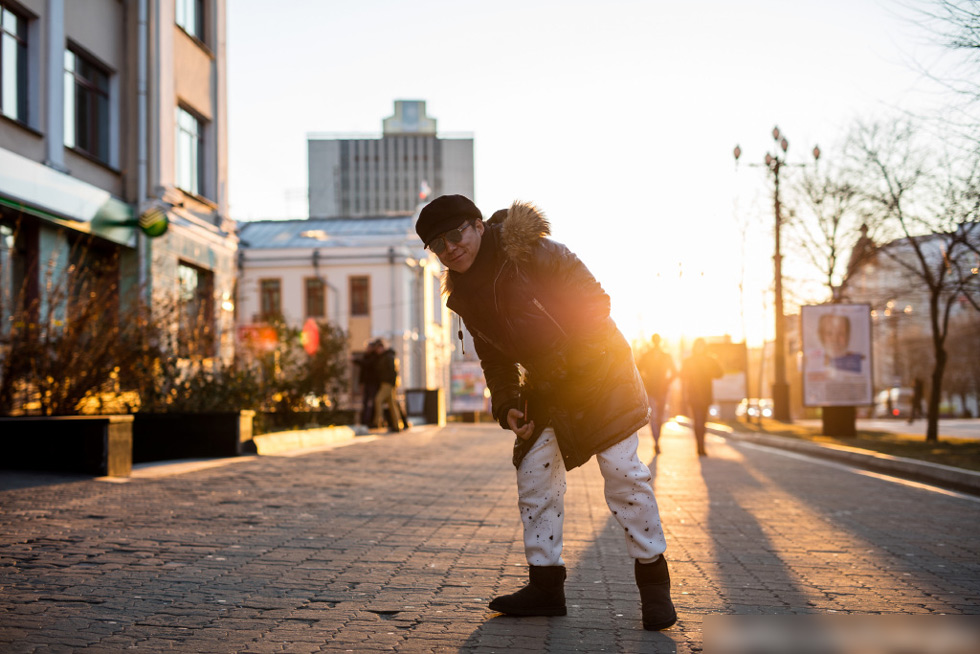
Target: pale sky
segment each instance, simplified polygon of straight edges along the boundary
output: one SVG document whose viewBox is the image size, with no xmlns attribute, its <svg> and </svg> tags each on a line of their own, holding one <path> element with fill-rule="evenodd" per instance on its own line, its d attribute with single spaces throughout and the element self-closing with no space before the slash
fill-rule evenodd
<svg viewBox="0 0 980 654">
<path fill-rule="evenodd" d="M 441 133 L 470 132 L 475 140 L 475 201 L 486 216 L 518 199 L 536 203 L 551 218 L 555 239 L 574 249 L 612 297 L 614 316 L 628 338 L 647 337 L 656 330 L 668 337 L 726 334 L 752 343 L 771 333 L 772 225 L 771 186 L 764 171 L 744 164 L 761 161 L 772 144 L 771 129 L 777 124 L 790 142 L 789 161 L 810 162 L 812 146 L 819 143 L 826 161 L 855 119 L 893 116 L 895 107 L 919 107 L 936 101 L 932 88 L 914 68 L 913 61 L 932 56 L 927 34 L 907 17 L 909 0 L 635 0 L 497 0 L 488 3 L 459 0 L 280 0 L 272 11 L 268 2 L 227 0 L 230 186 L 231 217 L 242 220 L 307 216 L 307 136 L 324 132 L 379 132 L 396 99 L 424 100 Z M 743 161 L 736 172 L 731 150 L 739 143 Z M 738 282 L 744 279 L 744 331 Z M 739 223 L 747 225 L 744 254 Z"/>
</svg>

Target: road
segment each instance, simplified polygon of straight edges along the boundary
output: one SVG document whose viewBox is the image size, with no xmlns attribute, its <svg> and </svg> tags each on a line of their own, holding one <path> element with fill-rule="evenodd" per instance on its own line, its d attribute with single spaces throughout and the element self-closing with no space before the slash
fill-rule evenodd
<svg viewBox="0 0 980 654">
<path fill-rule="evenodd" d="M 247 652 L 700 652 L 713 615 L 886 614 L 977 614 L 980 610 L 980 498 L 941 491 L 767 448 L 709 437 L 709 457 L 696 458 L 691 432 L 672 423 L 665 431 L 662 455 L 654 459 L 648 430 L 641 431 L 642 457 L 651 464 L 667 538 L 679 623 L 667 632 L 651 633 L 640 629 L 638 597 L 621 532 L 604 505 L 601 477 L 594 462 L 569 474 L 566 505 L 567 617 L 518 619 L 499 616 L 486 609 L 488 598 L 519 586 L 525 574 L 508 437 L 495 424 L 419 428 L 397 435 L 356 439 L 352 444 L 289 456 L 263 456 L 213 462 L 207 468 L 148 467 L 126 482 L 0 472 L 0 563 L 0 651 L 6 652 Z"/>
</svg>

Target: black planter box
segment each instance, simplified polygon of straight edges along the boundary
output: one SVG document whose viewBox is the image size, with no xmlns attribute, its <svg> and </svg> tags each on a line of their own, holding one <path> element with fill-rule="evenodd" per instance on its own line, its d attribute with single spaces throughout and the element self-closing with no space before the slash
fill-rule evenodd
<svg viewBox="0 0 980 654">
<path fill-rule="evenodd" d="M 138 413 L 134 415 L 133 430 L 133 463 L 175 459 L 231 457 L 254 451 L 252 444 L 252 423 L 255 412 L 250 410 L 229 412 L 189 413 Z"/>
<path fill-rule="evenodd" d="M 129 476 L 131 472 L 133 439 L 133 415 L 108 415 L 104 416 L 65 416 L 0 418 L 0 439 L 3 449 L 3 460 L 0 466 L 8 469 L 76 472 L 98 476 Z"/>
</svg>

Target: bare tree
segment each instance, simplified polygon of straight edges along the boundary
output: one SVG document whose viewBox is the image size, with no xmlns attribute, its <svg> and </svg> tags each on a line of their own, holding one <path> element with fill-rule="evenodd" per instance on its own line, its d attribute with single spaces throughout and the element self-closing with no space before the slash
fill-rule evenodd
<svg viewBox="0 0 980 654">
<path fill-rule="evenodd" d="M 862 173 L 860 180 L 862 195 L 875 215 L 895 228 L 901 236 L 877 251 L 891 263 L 891 283 L 898 289 L 920 289 L 925 295 L 934 356 L 927 415 L 927 441 L 938 441 L 938 418 L 943 379 L 948 360 L 946 345 L 950 330 L 950 319 L 955 308 L 964 304 L 980 308 L 980 278 L 975 261 L 980 240 L 980 158 L 976 149 L 967 157 L 937 156 L 917 145 L 914 125 L 908 122 L 861 124 L 853 133 L 849 143 L 850 152 Z"/>
<path fill-rule="evenodd" d="M 931 7 L 923 10 L 927 19 L 925 23 L 939 39 L 941 44 L 960 57 L 959 63 L 963 76 L 944 80 L 950 88 L 969 97 L 973 101 L 980 100 L 980 27 L 980 4 L 974 0 L 933 0 Z"/>
<path fill-rule="evenodd" d="M 0 357 L 0 415 L 34 414 L 61 415 L 77 413 L 85 402 L 116 387 L 120 368 L 132 362 L 125 356 L 122 344 L 133 334 L 133 322 L 119 319 L 118 257 L 114 255 L 101 260 L 91 248 L 87 238 L 77 241 L 65 260 L 50 259 L 41 279 L 45 293 L 43 298 L 28 291 L 27 282 L 17 295 L 15 309 L 9 317 L 9 330 L 5 335 L 4 356 Z"/>
<path fill-rule="evenodd" d="M 969 397 L 980 398 L 980 368 L 977 364 L 980 359 L 980 313 L 972 311 L 972 315 L 961 315 L 952 321 L 949 338 L 949 350 L 958 354 L 950 358 L 946 379 L 946 386 L 951 394 L 959 397 L 961 409 L 965 415 L 969 408 Z"/>
<path fill-rule="evenodd" d="M 794 189 L 799 200 L 799 210 L 793 213 L 787 223 L 791 245 L 819 274 L 828 292 L 828 299 L 837 302 L 847 298 L 847 286 L 851 273 L 873 256 L 875 242 L 880 239 L 883 231 L 882 222 L 874 215 L 864 210 L 862 196 L 851 172 L 840 165 L 825 164 L 808 168 Z"/>
<path fill-rule="evenodd" d="M 922 116 L 938 134 L 954 130 L 976 141 L 980 128 L 977 112 L 980 107 L 980 3 L 975 0 L 907 0 L 903 5 L 912 11 L 907 14 L 917 27 L 926 29 L 928 45 L 939 47 L 927 61 L 921 54 L 912 58 L 912 66 L 924 76 L 951 93 L 941 101 L 944 105 L 935 116 Z"/>
</svg>

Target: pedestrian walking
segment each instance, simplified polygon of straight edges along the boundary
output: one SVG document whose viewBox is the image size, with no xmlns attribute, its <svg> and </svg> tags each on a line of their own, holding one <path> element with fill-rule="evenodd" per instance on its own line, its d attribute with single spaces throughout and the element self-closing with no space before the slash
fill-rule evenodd
<svg viewBox="0 0 980 654">
<path fill-rule="evenodd" d="M 375 342 L 376 366 L 379 385 L 375 400 L 374 426 L 380 428 L 383 422 L 384 408 L 386 404 L 389 413 L 388 420 L 388 431 L 395 433 L 401 431 L 402 419 L 397 396 L 397 386 L 398 368 L 396 354 L 392 348 L 386 348 L 384 342 L 379 339 Z"/>
<path fill-rule="evenodd" d="M 520 590 L 491 600 L 490 609 L 516 616 L 565 615 L 563 536 L 565 473 L 595 457 L 604 479 L 606 503 L 625 532 L 627 552 L 633 559 L 645 630 L 662 630 L 676 623 L 676 613 L 670 597 L 669 573 L 664 555 L 666 544 L 648 467 L 637 457 L 638 431 L 648 421 L 649 407 L 630 347 L 610 317 L 610 299 L 582 262 L 566 247 L 549 239 L 550 226 L 543 213 L 531 204 L 516 203 L 485 221 L 472 200 L 458 194 L 438 197 L 422 209 L 416 227 L 419 237 L 446 267 L 447 306 L 461 317 L 473 339 L 491 394 L 492 414 L 499 424 L 516 435 L 513 452 L 525 553 L 529 568 L 529 582 Z"/>
<path fill-rule="evenodd" d="M 359 362 L 359 381 L 362 391 L 361 424 L 374 426 L 375 401 L 379 388 L 377 341 L 371 341 Z"/>
<path fill-rule="evenodd" d="M 661 348 L 661 338 L 659 334 L 654 334 L 651 338 L 651 347 L 642 354 L 637 364 L 646 389 L 652 414 L 650 424 L 655 446 L 655 454 L 661 454 L 661 449 L 659 444 L 662 425 L 666 417 L 665 410 L 667 393 L 670 385 L 677 373 L 673 358 Z"/>
<path fill-rule="evenodd" d="M 917 419 L 923 417 L 923 411 L 922 404 L 924 393 L 924 385 L 922 380 L 919 376 L 914 379 L 912 405 L 908 421 L 910 425 Z"/>
<path fill-rule="evenodd" d="M 707 414 L 710 406 L 713 402 L 713 379 L 720 378 L 723 373 L 720 365 L 716 359 L 707 353 L 704 338 L 697 338 L 694 342 L 692 348 L 692 355 L 683 361 L 681 372 L 685 401 L 690 410 L 697 446 L 698 456 L 706 456 L 705 439 Z"/>
</svg>

